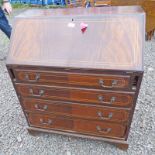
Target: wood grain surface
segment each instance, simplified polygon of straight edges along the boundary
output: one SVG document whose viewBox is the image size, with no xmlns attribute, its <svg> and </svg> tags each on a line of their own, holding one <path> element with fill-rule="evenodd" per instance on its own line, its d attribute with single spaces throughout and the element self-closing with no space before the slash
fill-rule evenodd
<svg viewBox="0 0 155 155">
<path fill-rule="evenodd" d="M 35 84 L 57 85 L 64 86 L 70 86 L 88 88 L 107 89 L 117 89 L 126 90 L 130 88 L 130 78 L 132 78 L 128 75 L 124 75 L 114 74 L 113 75 L 109 74 L 100 74 L 76 73 L 66 72 L 58 71 L 60 72 L 46 70 L 42 71 L 38 70 L 28 70 L 14 69 L 14 74 L 17 82 L 23 82 Z"/>
<path fill-rule="evenodd" d="M 51 100 L 56 99 L 54 100 L 67 101 L 73 101 L 85 103 L 94 104 L 111 106 L 130 107 L 132 106 L 134 98 L 134 92 L 119 92 L 115 91 L 109 92 L 111 91 L 106 91 L 100 90 L 102 91 L 84 89 L 70 88 L 56 87 L 50 86 L 50 87 L 22 84 L 16 84 L 16 88 L 19 94 L 24 97 L 33 97 Z"/>
<path fill-rule="evenodd" d="M 68 130 L 69 131 L 80 133 L 85 133 L 91 135 L 97 135 L 103 137 L 112 137 L 123 138 L 125 133 L 126 126 L 124 125 L 114 123 L 110 123 L 97 121 L 92 121 L 69 118 L 62 116 L 56 115 L 50 114 L 52 115 L 47 115 L 32 113 L 28 113 L 27 115 L 30 126 L 35 127 L 37 127 L 45 129 L 54 129 L 62 131 Z"/>
<path fill-rule="evenodd" d="M 141 11 L 139 7 L 112 7 L 108 8 L 72 9 L 59 9 L 54 12 L 53 10 L 37 10 L 29 11 L 17 18 L 14 25 L 13 33 L 11 38 L 10 53 L 6 64 L 36 65 L 63 67 L 104 69 L 127 70 L 142 70 L 142 55 L 145 31 L 144 21 L 145 23 L 145 14 Z M 83 34 L 79 25 L 83 22 L 89 25 L 87 29 Z M 69 26 L 70 23 L 75 26 Z"/>
<path fill-rule="evenodd" d="M 79 104 L 75 102 L 71 103 L 62 101 L 51 101 L 38 99 L 32 98 L 23 98 L 22 101 L 22 106 L 23 106 L 25 111 L 29 112 L 49 114 L 52 113 L 60 115 L 68 116 L 76 118 L 86 119 L 95 120 L 99 120 L 103 122 L 106 121 L 121 123 L 121 122 L 125 122 L 127 123 L 129 118 L 129 114 L 130 110 L 124 109 L 119 109 L 101 106 L 92 105 L 84 104 Z"/>
<path fill-rule="evenodd" d="M 130 6 L 137 5 L 141 6 L 144 10 L 146 14 L 146 39 L 148 40 L 152 40 L 150 39 L 154 36 L 155 26 L 155 0 L 89 0 L 91 1 L 91 5 L 94 6 L 105 6 L 105 4 L 112 6 Z M 81 0 L 84 1 L 86 0 Z"/>
<path fill-rule="evenodd" d="M 140 7 L 112 7 L 83 9 L 85 8 L 45 10 L 40 9 L 27 11 L 17 17 L 14 24 L 10 47 L 9 55 L 7 59 L 7 68 L 11 78 L 25 115 L 30 128 L 39 131 L 44 131 L 55 132 L 92 137 L 98 139 L 103 139 L 117 143 L 120 148 L 127 149 L 126 140 L 127 140 L 129 131 L 138 94 L 143 73 L 143 56 L 145 29 L 145 14 Z M 81 32 L 81 23 L 88 26 L 85 31 Z"/>
</svg>

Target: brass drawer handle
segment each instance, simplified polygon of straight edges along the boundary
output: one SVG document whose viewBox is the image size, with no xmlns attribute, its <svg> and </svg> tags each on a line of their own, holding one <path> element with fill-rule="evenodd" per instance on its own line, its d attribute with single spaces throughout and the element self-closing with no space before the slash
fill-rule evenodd
<svg viewBox="0 0 155 155">
<path fill-rule="evenodd" d="M 97 131 L 104 134 L 109 134 L 107 133 L 111 132 L 112 129 L 110 128 L 103 128 L 103 130 L 100 126 L 96 126 Z"/>
<path fill-rule="evenodd" d="M 49 118 L 47 122 L 45 122 L 41 117 L 40 122 L 41 124 L 46 125 L 51 125 L 52 124 L 52 120 L 50 119 Z"/>
<path fill-rule="evenodd" d="M 25 80 L 29 82 L 35 82 L 39 81 L 40 77 L 40 74 L 36 73 L 35 78 L 36 79 L 32 80 L 30 79 L 28 74 L 26 72 L 25 76 Z"/>
<path fill-rule="evenodd" d="M 105 120 L 109 120 L 113 117 L 113 113 L 111 111 L 108 116 L 109 117 L 104 117 L 102 112 L 100 110 L 98 113 L 97 111 L 97 115 L 101 118 L 99 119 Z"/>
<path fill-rule="evenodd" d="M 106 102 L 105 103 L 104 98 L 101 94 L 100 96 L 99 94 L 98 99 L 101 103 L 112 104 L 113 104 L 114 101 L 115 103 L 116 97 L 112 96 L 114 97 L 111 97 L 110 102 Z"/>
<path fill-rule="evenodd" d="M 45 105 L 42 107 L 37 104 L 34 105 L 34 106 L 36 110 L 43 111 L 45 111 L 49 108 L 47 107 L 49 106 Z"/>
<path fill-rule="evenodd" d="M 36 97 L 40 97 L 44 95 L 45 91 L 43 90 L 39 90 L 39 94 L 34 94 L 34 92 L 32 88 L 30 88 L 29 91 L 32 96 Z"/>
<path fill-rule="evenodd" d="M 116 80 L 112 80 L 111 86 L 107 86 L 103 84 L 105 83 L 103 79 L 99 79 L 99 85 L 104 88 L 113 88 L 116 84 L 117 86 L 118 81 Z"/>
</svg>

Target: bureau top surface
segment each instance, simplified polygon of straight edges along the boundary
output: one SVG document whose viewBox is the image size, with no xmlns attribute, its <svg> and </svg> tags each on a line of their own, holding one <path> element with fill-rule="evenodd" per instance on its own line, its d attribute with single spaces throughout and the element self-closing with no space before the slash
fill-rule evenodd
<svg viewBox="0 0 155 155">
<path fill-rule="evenodd" d="M 145 15 L 141 8 L 137 6 L 131 6 L 129 7 L 109 7 L 91 8 L 87 9 L 83 8 L 42 10 L 40 9 L 29 10 L 19 15 L 15 18 L 11 40 L 9 54 L 7 60 L 7 64 L 41 66 L 80 68 L 102 69 L 119 70 L 143 70 L 142 54 L 144 46 L 145 26 Z M 88 26 L 84 33 L 80 30 L 82 26 Z"/>
</svg>

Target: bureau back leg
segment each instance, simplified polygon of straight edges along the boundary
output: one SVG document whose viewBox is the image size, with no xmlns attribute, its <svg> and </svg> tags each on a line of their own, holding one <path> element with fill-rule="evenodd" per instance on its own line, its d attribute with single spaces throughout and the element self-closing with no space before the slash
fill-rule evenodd
<svg viewBox="0 0 155 155">
<path fill-rule="evenodd" d="M 120 149 L 123 150 L 127 151 L 126 150 L 128 149 L 129 145 L 126 143 L 120 144 L 122 143 L 119 143 L 115 145 Z"/>
<path fill-rule="evenodd" d="M 29 134 L 32 136 L 37 136 L 39 133 L 38 132 L 28 128 L 29 129 L 27 129 Z"/>
<path fill-rule="evenodd" d="M 153 31 L 147 32 L 146 39 L 148 41 L 152 39 L 154 35 L 155 29 L 151 30 Z"/>
</svg>

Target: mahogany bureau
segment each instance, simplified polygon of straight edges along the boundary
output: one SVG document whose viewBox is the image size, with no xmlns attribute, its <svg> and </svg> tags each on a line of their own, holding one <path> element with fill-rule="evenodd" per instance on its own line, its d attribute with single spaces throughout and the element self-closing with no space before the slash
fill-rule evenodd
<svg viewBox="0 0 155 155">
<path fill-rule="evenodd" d="M 28 10 L 15 18 L 11 40 L 10 49 L 6 64 L 11 78 L 22 108 L 28 123 L 28 131 L 40 131 L 63 134 L 102 140 L 116 144 L 119 148 L 126 149 L 128 148 L 127 140 L 139 91 L 143 73 L 143 55 L 145 32 L 145 15 L 142 9 L 136 6 L 128 7 L 115 7 L 91 8 L 87 9 L 83 8 L 45 10 L 36 9 L 34 10 Z"/>
</svg>

